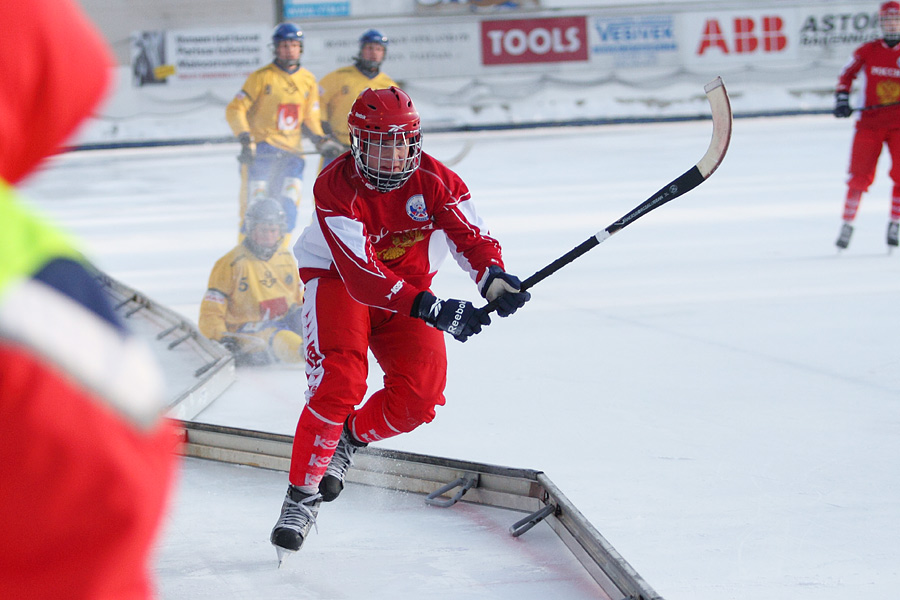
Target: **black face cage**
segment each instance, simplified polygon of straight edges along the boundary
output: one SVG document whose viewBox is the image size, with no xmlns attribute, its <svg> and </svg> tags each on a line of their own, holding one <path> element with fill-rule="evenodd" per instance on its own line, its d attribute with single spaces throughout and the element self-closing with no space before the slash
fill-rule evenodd
<svg viewBox="0 0 900 600">
<path fill-rule="evenodd" d="M 422 138 L 420 130 L 409 132 L 374 132 L 353 127 L 351 131 L 351 152 L 361 173 L 376 190 L 383 192 L 394 190 L 405 184 L 419 166 L 421 161 L 421 146 Z M 406 158 L 394 159 L 398 147 L 405 147 L 407 151 Z M 378 169 L 391 169 L 385 171 Z"/>
<path fill-rule="evenodd" d="M 244 218 L 245 244 L 256 257 L 266 261 L 270 259 L 282 243 L 287 232 L 286 220 L 283 212 L 279 211 L 275 212 L 267 210 L 268 206 L 256 207 L 251 206 Z M 253 238 L 254 230 L 261 225 L 274 225 L 278 227 L 278 238 L 272 247 L 263 247 L 256 243 Z"/>
</svg>

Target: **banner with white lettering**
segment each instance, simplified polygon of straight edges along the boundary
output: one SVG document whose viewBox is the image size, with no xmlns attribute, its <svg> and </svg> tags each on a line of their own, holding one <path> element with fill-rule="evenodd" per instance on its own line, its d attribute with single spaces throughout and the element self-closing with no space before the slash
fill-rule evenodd
<svg viewBox="0 0 900 600">
<path fill-rule="evenodd" d="M 498 65 L 573 62 L 588 62 L 587 26 L 585 16 L 573 17 L 509 20 L 487 20 L 481 22 L 481 64 L 486 65 Z"/>
</svg>

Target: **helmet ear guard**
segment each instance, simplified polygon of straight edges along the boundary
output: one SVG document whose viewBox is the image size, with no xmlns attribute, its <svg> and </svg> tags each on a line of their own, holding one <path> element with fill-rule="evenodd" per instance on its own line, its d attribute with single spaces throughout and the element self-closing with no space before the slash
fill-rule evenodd
<svg viewBox="0 0 900 600">
<path fill-rule="evenodd" d="M 373 189 L 383 192 L 394 190 L 405 184 L 421 163 L 421 135 L 420 118 L 409 96 L 400 88 L 392 87 L 387 89 L 363 91 L 352 106 L 348 120 L 351 143 L 351 153 L 359 171 Z"/>
</svg>

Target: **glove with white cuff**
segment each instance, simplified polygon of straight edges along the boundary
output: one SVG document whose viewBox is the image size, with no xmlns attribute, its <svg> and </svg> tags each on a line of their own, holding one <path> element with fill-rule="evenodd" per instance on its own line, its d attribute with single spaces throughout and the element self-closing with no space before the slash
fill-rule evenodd
<svg viewBox="0 0 900 600">
<path fill-rule="evenodd" d="M 491 321 L 488 313 L 482 309 L 476 307 L 470 302 L 456 299 L 440 300 L 428 292 L 422 292 L 415 298 L 410 316 L 423 320 L 430 325 L 442 331 L 449 333 L 459 341 L 464 342 L 472 335 L 479 333 L 483 326 L 489 325 Z"/>
<path fill-rule="evenodd" d="M 845 118 L 850 117 L 852 113 L 852 109 L 849 104 L 849 93 L 845 92 L 837 92 L 835 96 L 835 105 L 833 113 L 836 118 Z"/>
<path fill-rule="evenodd" d="M 484 298 L 495 303 L 498 315 L 502 317 L 506 317 L 514 313 L 526 303 L 531 297 L 530 293 L 520 291 L 521 281 L 516 277 L 505 272 L 498 265 L 490 265 L 479 287 Z"/>
</svg>

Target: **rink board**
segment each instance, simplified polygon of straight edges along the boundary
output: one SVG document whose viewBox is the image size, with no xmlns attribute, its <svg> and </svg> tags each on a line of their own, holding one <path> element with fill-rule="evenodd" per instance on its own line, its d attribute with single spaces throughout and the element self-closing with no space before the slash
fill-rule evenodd
<svg viewBox="0 0 900 600">
<path fill-rule="evenodd" d="M 347 483 L 418 495 L 420 509 L 453 510 L 460 506 L 473 505 L 502 509 L 508 514 L 508 525 L 502 535 L 524 540 L 541 528 L 549 527 L 561 543 L 561 548 L 575 558 L 595 584 L 596 597 L 612 600 L 656 600 L 661 598 L 585 518 L 543 472 L 526 469 L 519 469 L 376 448 L 364 448 L 357 453 L 354 466 L 347 475 Z M 183 452 L 185 456 L 279 471 L 289 470 L 292 436 L 200 423 L 180 422 L 184 436 Z"/>
</svg>

